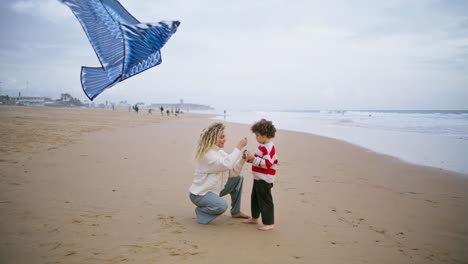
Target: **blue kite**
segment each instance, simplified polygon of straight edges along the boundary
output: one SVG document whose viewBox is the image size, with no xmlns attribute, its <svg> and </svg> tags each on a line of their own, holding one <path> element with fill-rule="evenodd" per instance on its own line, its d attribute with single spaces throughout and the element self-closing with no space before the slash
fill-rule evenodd
<svg viewBox="0 0 468 264">
<path fill-rule="evenodd" d="M 177 21 L 161 21 L 157 23 L 141 23 L 135 18 L 116 0 L 58 0 L 70 8 L 82 26 L 100 62 L 102 67 L 82 67 L 81 74 L 81 81 L 83 90 L 88 98 L 92 100 L 106 89 L 110 88 L 120 82 L 161 63 L 161 55 L 160 50 L 169 39 L 176 31 L 181 22 Z"/>
</svg>

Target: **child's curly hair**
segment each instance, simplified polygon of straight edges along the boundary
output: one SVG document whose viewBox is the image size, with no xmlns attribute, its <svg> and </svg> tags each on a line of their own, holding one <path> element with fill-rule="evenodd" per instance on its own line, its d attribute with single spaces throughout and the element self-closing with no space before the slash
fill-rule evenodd
<svg viewBox="0 0 468 264">
<path fill-rule="evenodd" d="M 272 121 L 269 121 L 265 119 L 260 119 L 262 120 L 258 121 L 252 125 L 251 130 L 254 133 L 258 133 L 261 135 L 266 136 L 269 138 L 274 138 L 276 130 L 276 129 L 272 123 Z"/>
</svg>

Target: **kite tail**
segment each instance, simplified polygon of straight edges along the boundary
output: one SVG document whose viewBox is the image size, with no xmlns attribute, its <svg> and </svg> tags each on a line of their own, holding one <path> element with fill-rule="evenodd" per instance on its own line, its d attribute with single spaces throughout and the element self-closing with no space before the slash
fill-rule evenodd
<svg viewBox="0 0 468 264">
<path fill-rule="evenodd" d="M 82 67 L 81 76 L 81 81 L 83 90 L 88 98 L 92 101 L 92 100 L 106 89 L 111 87 L 115 85 L 115 84 L 119 82 L 119 78 L 113 80 L 109 80 L 109 75 L 107 71 L 103 68 L 99 67 L 100 68 L 94 67 Z"/>
</svg>

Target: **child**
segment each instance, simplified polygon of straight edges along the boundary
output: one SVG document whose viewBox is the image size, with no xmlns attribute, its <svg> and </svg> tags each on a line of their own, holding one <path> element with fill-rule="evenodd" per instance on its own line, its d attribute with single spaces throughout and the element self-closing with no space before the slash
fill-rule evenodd
<svg viewBox="0 0 468 264">
<path fill-rule="evenodd" d="M 251 128 L 252 132 L 255 133 L 257 141 L 260 144 L 254 154 L 246 152 L 245 155 L 245 159 L 252 164 L 252 170 L 254 178 L 254 182 L 251 197 L 251 206 L 252 218 L 251 218 L 242 222 L 244 223 L 251 224 L 257 224 L 261 213 L 264 226 L 257 228 L 262 231 L 271 230 L 274 228 L 274 206 L 271 191 L 275 177 L 276 171 L 276 165 L 278 161 L 274 144 L 271 140 L 274 138 L 276 130 L 271 121 L 263 119 L 254 124 Z"/>
</svg>

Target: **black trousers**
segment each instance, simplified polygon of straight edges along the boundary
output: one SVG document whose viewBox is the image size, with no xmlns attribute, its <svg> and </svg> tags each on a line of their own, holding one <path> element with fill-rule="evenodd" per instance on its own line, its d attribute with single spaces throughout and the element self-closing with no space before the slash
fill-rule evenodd
<svg viewBox="0 0 468 264">
<path fill-rule="evenodd" d="M 274 208 L 273 199 L 271 193 L 271 189 L 273 186 L 273 184 L 262 180 L 254 180 L 254 182 L 251 197 L 251 212 L 253 218 L 258 218 L 262 215 L 262 221 L 264 225 L 274 225 Z"/>
</svg>

